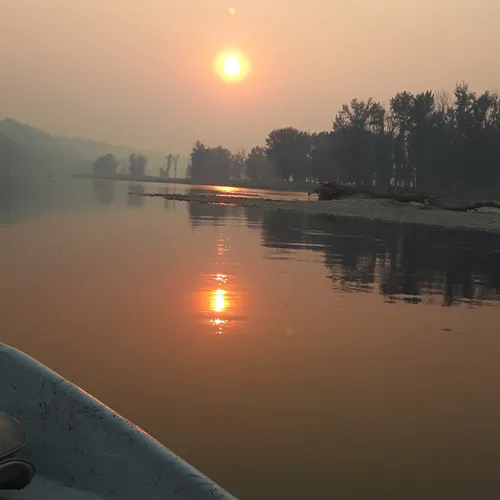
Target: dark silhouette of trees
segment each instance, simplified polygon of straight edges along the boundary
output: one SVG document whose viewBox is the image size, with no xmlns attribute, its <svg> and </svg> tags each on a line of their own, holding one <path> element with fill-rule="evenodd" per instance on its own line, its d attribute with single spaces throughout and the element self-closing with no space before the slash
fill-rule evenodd
<svg viewBox="0 0 500 500">
<path fill-rule="evenodd" d="M 141 154 L 132 153 L 129 157 L 129 167 L 131 176 L 135 178 L 140 178 L 145 176 L 146 167 L 148 159 L 145 155 Z"/>
<path fill-rule="evenodd" d="M 430 92 L 425 92 L 414 96 L 410 113 L 411 127 L 410 140 L 408 146 L 408 151 L 409 161 L 412 166 L 414 173 L 414 182 L 421 190 L 426 191 L 432 187 L 432 151 L 431 144 L 433 123 L 435 106 L 434 95 Z"/>
<path fill-rule="evenodd" d="M 246 152 L 243 150 L 231 155 L 231 165 L 230 174 L 231 178 L 236 180 L 241 179 L 245 171 L 247 157 Z"/>
<path fill-rule="evenodd" d="M 412 177 L 408 159 L 408 148 L 410 128 L 410 116 L 413 100 L 413 95 L 408 92 L 401 92 L 391 99 L 390 104 L 391 119 L 393 127 L 393 142 L 394 146 L 393 161 L 393 175 L 395 186 L 408 186 L 412 184 Z"/>
<path fill-rule="evenodd" d="M 340 181 L 362 185 L 375 185 L 376 177 L 387 165 L 379 165 L 382 155 L 381 147 L 384 143 L 386 112 L 382 106 L 370 98 L 366 102 L 353 99 L 349 105 L 344 105 L 335 118 L 333 125 L 334 141 L 335 146 L 331 154 L 337 158 L 339 171 L 337 177 Z"/>
<path fill-rule="evenodd" d="M 326 172 L 316 167 L 312 171 L 317 178 L 325 179 L 329 171 L 329 180 L 356 185 L 414 187 L 423 192 L 469 194 L 473 191 L 492 191 L 500 182 L 500 100 L 497 95 L 487 91 L 480 95 L 471 92 L 466 84 L 458 84 L 455 90 L 453 103 L 442 94 L 436 95 L 430 91 L 419 93 L 401 92 L 391 99 L 388 111 L 371 99 L 364 101 L 353 100 L 349 105 L 345 105 L 334 120 L 330 154 L 331 160 Z"/>
<path fill-rule="evenodd" d="M 332 179 L 332 174 L 335 181 L 339 181 L 338 175 L 339 169 L 338 160 L 333 156 L 334 140 L 334 136 L 332 132 L 322 132 L 317 134 L 312 134 L 311 138 L 309 158 L 310 158 L 309 172 L 312 178 L 319 179 Z"/>
<path fill-rule="evenodd" d="M 119 166 L 119 162 L 116 157 L 112 154 L 108 153 L 99 157 L 93 164 L 93 168 L 94 174 L 104 176 L 109 176 L 111 177 L 115 175 L 118 167 Z"/>
<path fill-rule="evenodd" d="M 266 139 L 266 155 L 273 167 L 277 176 L 285 181 L 289 181 L 291 176 L 295 182 L 300 182 L 306 180 L 310 173 L 310 164 L 311 136 L 307 133 L 291 127 L 273 130 Z"/>
<path fill-rule="evenodd" d="M 246 159 L 245 176 L 254 181 L 260 181 L 269 180 L 274 177 L 274 173 L 273 168 L 267 157 L 265 148 L 258 146 L 254 146 Z"/>
<path fill-rule="evenodd" d="M 246 159 L 243 153 L 234 154 L 221 146 L 210 148 L 197 141 L 191 153 L 190 176 L 200 182 L 223 182 L 244 177 L 257 181 L 276 179 L 299 182 L 310 181 L 330 181 L 349 186 L 386 189 L 390 186 L 415 189 L 433 196 L 465 197 L 498 196 L 496 190 L 500 188 L 500 96 L 489 91 L 479 94 L 471 91 L 465 82 L 456 86 L 453 96 L 427 91 L 414 94 L 407 91 L 397 93 L 386 107 L 371 98 L 364 100 L 355 99 L 344 105 L 334 118 L 331 130 L 311 134 L 292 127 L 278 129 L 271 131 L 265 141 L 265 147 L 254 146 Z"/>
<path fill-rule="evenodd" d="M 213 147 L 207 147 L 198 140 L 190 155 L 190 163 L 188 167 L 188 172 L 191 178 L 201 183 L 206 182 L 224 182 L 228 181 L 231 175 L 233 155 L 228 149 L 221 146 Z"/>
</svg>

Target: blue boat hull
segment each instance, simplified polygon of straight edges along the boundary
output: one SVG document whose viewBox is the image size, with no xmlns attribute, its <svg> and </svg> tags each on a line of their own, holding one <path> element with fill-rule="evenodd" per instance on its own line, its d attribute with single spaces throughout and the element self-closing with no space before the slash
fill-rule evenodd
<svg viewBox="0 0 500 500">
<path fill-rule="evenodd" d="M 56 500 L 60 498 L 143 500 L 202 500 L 206 499 L 235 500 L 231 495 L 162 445 L 142 430 L 79 388 L 29 356 L 4 344 L 0 344 L 0 410 L 16 417 L 27 431 L 28 441 L 22 452 L 23 456 L 36 466 L 36 474 L 32 483 L 25 489 L 15 493 L 1 492 L 5 498 L 19 499 Z"/>
</svg>

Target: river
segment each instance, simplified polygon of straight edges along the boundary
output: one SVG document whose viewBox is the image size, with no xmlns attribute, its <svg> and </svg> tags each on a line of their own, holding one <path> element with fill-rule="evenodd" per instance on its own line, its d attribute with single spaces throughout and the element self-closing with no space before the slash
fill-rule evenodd
<svg viewBox="0 0 500 500">
<path fill-rule="evenodd" d="M 291 212 L 197 204 L 137 196 L 141 192 L 202 192 L 208 188 L 55 177 L 35 178 L 11 191 L 0 203 L 0 322 L 1 340 L 29 353 L 77 384 L 144 429 L 242 500 L 315 499 L 492 499 L 500 496 L 500 309 L 500 236 L 316 216 Z M 259 196 L 263 193 L 221 188 L 227 194 Z M 293 193 L 272 193 L 279 198 L 304 197 Z"/>
</svg>

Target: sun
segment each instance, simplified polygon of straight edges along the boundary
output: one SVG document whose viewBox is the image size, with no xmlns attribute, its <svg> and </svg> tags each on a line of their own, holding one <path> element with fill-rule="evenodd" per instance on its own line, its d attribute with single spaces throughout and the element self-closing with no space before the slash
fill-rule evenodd
<svg viewBox="0 0 500 500">
<path fill-rule="evenodd" d="M 215 57 L 214 64 L 215 70 L 224 81 L 228 83 L 236 83 L 242 81 L 247 77 L 250 67 L 249 61 L 245 54 L 240 49 L 228 49 L 222 51 Z"/>
<path fill-rule="evenodd" d="M 238 75 L 242 70 L 242 65 L 241 61 L 237 58 L 233 56 L 228 56 L 224 58 L 222 65 L 222 69 L 225 74 L 230 77 L 234 77 Z"/>
</svg>

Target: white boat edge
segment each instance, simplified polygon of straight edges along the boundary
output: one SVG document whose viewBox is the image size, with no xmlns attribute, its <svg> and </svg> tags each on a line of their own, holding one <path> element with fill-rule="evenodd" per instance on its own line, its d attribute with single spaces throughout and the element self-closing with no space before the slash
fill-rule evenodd
<svg viewBox="0 0 500 500">
<path fill-rule="evenodd" d="M 16 348 L 0 343 L 0 410 L 17 418 L 26 430 L 29 440 L 20 455 L 35 464 L 36 474 L 32 484 L 19 492 L 7 496 L 7 492 L 2 491 L 2 498 L 16 499 L 68 498 L 69 488 L 76 494 L 70 498 L 77 498 L 76 492 L 87 493 L 82 499 L 89 498 L 131 500 L 202 500 L 206 499 L 237 500 L 232 495 L 165 447 L 144 431 L 118 414 L 102 403 L 40 362 Z M 62 492 L 55 493 L 56 485 Z M 42 495 L 42 489 L 49 491 Z"/>
</svg>

